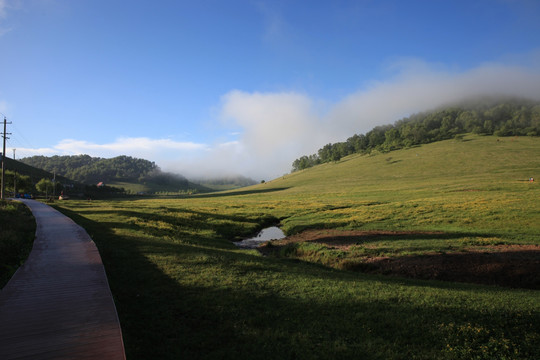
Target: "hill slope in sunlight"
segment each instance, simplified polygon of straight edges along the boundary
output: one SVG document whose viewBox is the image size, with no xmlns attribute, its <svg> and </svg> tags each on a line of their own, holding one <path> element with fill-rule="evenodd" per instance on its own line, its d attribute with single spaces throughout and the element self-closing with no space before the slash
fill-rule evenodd
<svg viewBox="0 0 540 360">
<path fill-rule="evenodd" d="M 539 234 L 540 230 L 536 216 L 540 210 L 538 178 L 540 178 L 540 138 L 532 137 L 499 138 L 492 136 L 467 135 L 463 140 L 447 140 L 421 146 L 384 153 L 373 153 L 369 155 L 351 155 L 337 162 L 324 164 L 290 174 L 266 183 L 241 190 L 246 194 L 252 191 L 258 201 L 279 201 L 279 206 L 274 207 L 276 217 L 282 219 L 283 229 L 290 234 L 309 228 L 377 229 L 468 230 L 479 231 L 483 229 L 518 233 Z M 298 212 L 298 206 L 302 207 L 302 216 Z M 530 183 L 529 178 L 538 179 Z"/>
<path fill-rule="evenodd" d="M 378 191 L 411 188 L 429 188 L 435 191 L 465 185 L 477 188 L 490 188 L 504 184 L 518 184 L 528 181 L 529 177 L 540 176 L 540 138 L 532 137 L 522 137 L 500 138 L 492 136 L 470 135 L 461 140 L 447 140 L 434 143 L 386 153 L 373 153 L 369 155 L 356 154 L 344 158 L 337 162 L 322 164 L 312 168 L 290 174 L 263 185 L 267 187 L 290 187 L 297 191 L 322 191 L 326 193 L 364 191 L 371 189 Z"/>
</svg>

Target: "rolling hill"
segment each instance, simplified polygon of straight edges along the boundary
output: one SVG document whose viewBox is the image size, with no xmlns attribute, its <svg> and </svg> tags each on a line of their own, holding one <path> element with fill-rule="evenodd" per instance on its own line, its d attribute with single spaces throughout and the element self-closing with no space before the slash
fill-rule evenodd
<svg viewBox="0 0 540 360">
<path fill-rule="evenodd" d="M 162 171 L 154 162 L 127 156 L 120 156 L 112 158 L 98 158 L 87 155 L 77 155 L 73 156 L 34 156 L 21 159 L 21 162 L 32 167 L 42 169 L 48 173 L 55 172 L 65 178 L 73 179 L 80 183 L 88 185 L 96 185 L 100 183 L 123 189 L 131 194 L 179 193 L 194 192 L 203 192 L 210 191 L 207 187 L 190 182 L 183 176 Z"/>
<path fill-rule="evenodd" d="M 345 156 L 356 153 L 369 153 L 374 150 L 385 152 L 455 138 L 459 138 L 469 133 L 506 137 L 513 136 L 540 136 L 540 102 L 526 99 L 515 98 L 481 97 L 467 101 L 412 115 L 397 121 L 392 125 L 379 126 L 364 134 L 355 134 L 343 142 L 326 145 L 315 154 L 303 156 L 292 163 L 293 171 L 301 170 L 319 164 L 338 160 Z"/>
</svg>

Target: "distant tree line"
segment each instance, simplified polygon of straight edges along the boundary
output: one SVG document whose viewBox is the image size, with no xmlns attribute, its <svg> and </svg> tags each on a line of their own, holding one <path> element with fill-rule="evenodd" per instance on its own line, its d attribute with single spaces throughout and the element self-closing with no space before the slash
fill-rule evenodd
<svg viewBox="0 0 540 360">
<path fill-rule="evenodd" d="M 143 183 L 147 181 L 165 185 L 170 184 L 181 184 L 187 187 L 188 181 L 183 176 L 175 174 L 163 172 L 160 169 L 155 163 L 147 160 L 125 156 L 120 156 L 108 159 L 102 158 L 92 157 L 88 155 L 77 155 L 73 156 L 54 156 L 50 157 L 42 156 L 34 156 L 21 159 L 20 161 L 31 166 L 45 170 L 85 184 L 96 184 L 100 182 L 134 182 Z"/>
<path fill-rule="evenodd" d="M 540 102 L 521 99 L 483 99 L 437 110 L 432 112 L 420 113 L 402 119 L 391 125 L 379 126 L 374 128 L 366 134 L 354 135 L 345 141 L 326 145 L 315 154 L 300 157 L 293 162 L 292 167 L 293 172 L 311 167 L 320 164 L 339 160 L 345 156 L 356 153 L 368 153 L 374 150 L 385 152 L 452 138 L 468 133 L 502 136 L 540 136 Z"/>
</svg>

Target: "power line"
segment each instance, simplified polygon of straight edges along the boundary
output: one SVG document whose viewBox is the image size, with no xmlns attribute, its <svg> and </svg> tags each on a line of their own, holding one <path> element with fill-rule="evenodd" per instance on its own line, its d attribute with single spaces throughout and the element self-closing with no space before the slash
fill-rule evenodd
<svg viewBox="0 0 540 360">
<path fill-rule="evenodd" d="M 24 132 L 19 129 L 16 125 L 17 124 L 12 124 L 14 131 L 15 134 L 12 138 L 12 142 L 7 142 L 10 143 L 15 143 L 19 144 L 19 147 L 28 148 L 37 148 L 24 136 Z"/>
</svg>

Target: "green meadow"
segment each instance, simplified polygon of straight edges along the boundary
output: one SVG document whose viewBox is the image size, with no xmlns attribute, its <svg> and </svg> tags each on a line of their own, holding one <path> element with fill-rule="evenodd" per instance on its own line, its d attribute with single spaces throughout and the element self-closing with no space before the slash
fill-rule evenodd
<svg viewBox="0 0 540 360">
<path fill-rule="evenodd" d="M 128 359 L 275 359 L 531 359 L 540 358 L 540 292 L 536 290 L 397 277 L 346 270 L 344 260 L 361 263 L 368 255 L 393 257 L 466 251 L 497 245 L 540 245 L 540 138 L 528 137 L 503 138 L 470 135 L 461 140 L 449 140 L 392 152 L 357 155 L 290 174 L 265 183 L 232 191 L 179 197 L 57 202 L 56 206 L 85 228 L 99 247 L 118 310 Z M 288 236 L 308 230 L 360 230 L 411 231 L 411 236 L 384 236 L 358 242 L 350 252 L 310 243 L 297 243 L 287 256 L 264 256 L 257 250 L 238 250 L 231 241 L 249 237 L 264 227 L 278 223 Z"/>
</svg>

